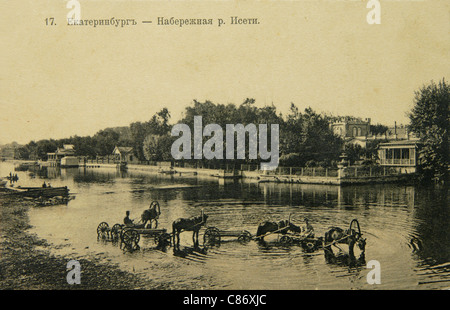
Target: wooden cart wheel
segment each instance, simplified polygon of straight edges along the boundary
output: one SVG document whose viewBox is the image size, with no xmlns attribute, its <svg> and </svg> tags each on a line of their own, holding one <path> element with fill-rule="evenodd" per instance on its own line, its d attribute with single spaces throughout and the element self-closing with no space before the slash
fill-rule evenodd
<svg viewBox="0 0 450 310">
<path fill-rule="evenodd" d="M 121 231 L 123 225 L 116 223 L 118 224 L 113 225 L 111 229 L 111 239 L 112 237 L 115 241 L 116 240 L 118 239 L 120 235 L 120 231 Z"/>
<path fill-rule="evenodd" d="M 138 232 L 132 229 L 128 229 L 130 230 L 124 230 L 121 235 L 121 240 L 125 246 L 126 248 L 134 250 L 139 248 L 139 245 L 138 245 L 140 238 L 140 236 Z"/>
<path fill-rule="evenodd" d="M 283 235 L 280 239 L 280 243 L 284 245 L 289 245 L 293 243 L 293 241 L 292 237 L 285 235 Z"/>
<path fill-rule="evenodd" d="M 208 228 L 207 228 L 204 234 L 204 244 L 212 244 L 219 243 L 221 240 L 220 230 L 215 227 L 210 227 Z"/>
<path fill-rule="evenodd" d="M 98 237 L 105 237 L 107 235 L 109 228 L 109 224 L 105 222 L 102 222 L 98 225 L 97 230 Z"/>
<path fill-rule="evenodd" d="M 238 241 L 243 242 L 249 242 L 252 238 L 252 237 L 251 233 L 245 230 L 239 235 L 238 240 Z"/>
<path fill-rule="evenodd" d="M 311 252 L 309 251 L 314 251 L 316 248 L 316 244 L 313 242 L 309 241 L 305 243 L 303 243 L 303 247 L 306 251 Z"/>
</svg>

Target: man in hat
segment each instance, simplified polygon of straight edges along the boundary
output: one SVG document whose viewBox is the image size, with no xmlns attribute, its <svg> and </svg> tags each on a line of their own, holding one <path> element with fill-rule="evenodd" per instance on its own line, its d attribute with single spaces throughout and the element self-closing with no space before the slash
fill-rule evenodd
<svg viewBox="0 0 450 310">
<path fill-rule="evenodd" d="M 133 220 L 129 218 L 130 212 L 131 211 L 126 211 L 126 216 L 123 221 L 125 225 L 130 227 L 134 226 Z"/>
</svg>

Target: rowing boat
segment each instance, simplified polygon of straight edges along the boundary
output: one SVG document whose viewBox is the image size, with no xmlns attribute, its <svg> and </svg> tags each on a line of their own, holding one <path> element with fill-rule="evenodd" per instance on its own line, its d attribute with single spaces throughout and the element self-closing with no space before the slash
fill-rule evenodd
<svg viewBox="0 0 450 310">
<path fill-rule="evenodd" d="M 17 196 L 28 197 L 46 197 L 65 196 L 69 195 L 69 190 L 66 186 L 64 187 L 23 187 L 17 186 L 19 187 L 8 187 L 2 188 L 2 193 L 5 195 Z"/>
</svg>

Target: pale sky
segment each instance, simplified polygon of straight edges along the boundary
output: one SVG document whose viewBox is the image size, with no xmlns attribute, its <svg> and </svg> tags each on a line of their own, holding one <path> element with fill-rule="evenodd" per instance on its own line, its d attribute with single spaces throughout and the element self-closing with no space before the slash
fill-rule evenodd
<svg viewBox="0 0 450 310">
<path fill-rule="evenodd" d="M 65 1 L 0 0 L 0 123 L 0 144 L 12 142 L 27 143 L 31 140 L 91 135 L 107 127 L 126 126 L 135 121 L 146 121 L 164 106 L 171 110 L 172 122 L 179 121 L 182 112 L 193 100 L 240 104 L 247 98 L 255 98 L 258 106 L 274 104 L 280 112 L 286 113 L 292 101 L 302 110 L 309 106 L 319 112 L 372 118 L 372 123 L 408 123 L 406 114 L 412 107 L 414 92 L 424 84 L 450 77 L 450 1 L 381 1 L 381 25 L 368 25 L 366 1 L 107 1 L 81 0 L 81 19 L 135 18 L 139 24 L 123 28 L 111 26 L 68 26 L 65 19 L 68 12 Z M 157 26 L 157 17 L 214 19 L 213 26 Z M 259 25 L 230 25 L 230 16 L 258 18 Z M 56 26 L 45 26 L 46 17 L 55 17 Z M 221 27 L 216 26 L 219 17 L 227 23 Z M 142 24 L 141 20 L 150 20 L 153 24 Z"/>
</svg>

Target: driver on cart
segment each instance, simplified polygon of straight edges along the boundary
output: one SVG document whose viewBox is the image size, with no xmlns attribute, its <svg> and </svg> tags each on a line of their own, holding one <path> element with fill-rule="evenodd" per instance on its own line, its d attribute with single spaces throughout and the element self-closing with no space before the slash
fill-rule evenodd
<svg viewBox="0 0 450 310">
<path fill-rule="evenodd" d="M 301 230 L 301 234 L 303 238 L 313 238 L 314 236 L 314 229 L 312 225 L 309 222 L 308 218 L 305 218 L 304 221 L 305 222 L 303 226 L 302 224 Z"/>
<path fill-rule="evenodd" d="M 136 224 L 135 225 L 134 220 L 130 219 L 129 214 L 130 216 L 130 211 L 126 211 L 126 216 L 123 221 L 126 227 L 141 228 L 145 227 L 144 226 L 143 224 Z"/>
</svg>

